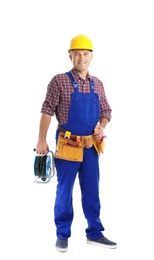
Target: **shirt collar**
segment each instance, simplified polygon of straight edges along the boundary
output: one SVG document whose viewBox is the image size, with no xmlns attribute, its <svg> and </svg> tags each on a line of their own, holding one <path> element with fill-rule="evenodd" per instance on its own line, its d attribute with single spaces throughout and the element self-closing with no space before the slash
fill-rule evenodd
<svg viewBox="0 0 154 260">
<path fill-rule="evenodd" d="M 71 70 L 72 75 L 77 79 L 80 80 L 82 79 L 74 68 Z M 89 81 L 92 79 L 88 71 L 86 78 L 86 80 L 90 80 Z"/>
</svg>

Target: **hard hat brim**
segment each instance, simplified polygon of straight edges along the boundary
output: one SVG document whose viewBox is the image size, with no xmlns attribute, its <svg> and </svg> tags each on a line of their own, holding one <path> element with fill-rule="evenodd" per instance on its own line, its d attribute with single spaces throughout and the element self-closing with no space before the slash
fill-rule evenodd
<svg viewBox="0 0 154 260">
<path fill-rule="evenodd" d="M 85 50 L 93 52 L 93 50 L 91 49 L 84 48 L 86 49 L 82 48 L 72 48 L 74 49 L 69 49 L 68 51 L 69 53 L 74 50 Z"/>
</svg>

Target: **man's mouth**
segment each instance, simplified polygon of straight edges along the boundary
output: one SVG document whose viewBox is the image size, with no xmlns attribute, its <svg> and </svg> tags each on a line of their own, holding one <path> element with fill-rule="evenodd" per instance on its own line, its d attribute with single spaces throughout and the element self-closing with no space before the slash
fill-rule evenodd
<svg viewBox="0 0 154 260">
<path fill-rule="evenodd" d="M 87 62 L 82 61 L 78 61 L 78 64 L 82 65 L 86 63 Z"/>
</svg>

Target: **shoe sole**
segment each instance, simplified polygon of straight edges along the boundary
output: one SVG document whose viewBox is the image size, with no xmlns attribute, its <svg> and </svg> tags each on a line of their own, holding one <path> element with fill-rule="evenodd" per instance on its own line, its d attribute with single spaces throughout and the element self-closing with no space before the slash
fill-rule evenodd
<svg viewBox="0 0 154 260">
<path fill-rule="evenodd" d="M 56 250 L 59 252 L 66 252 L 68 248 L 62 248 L 56 247 Z"/>
<path fill-rule="evenodd" d="M 91 241 L 85 241 L 89 244 L 99 246 L 106 248 L 115 249 L 117 248 L 117 245 L 110 245 L 102 244 L 97 242 Z"/>
</svg>

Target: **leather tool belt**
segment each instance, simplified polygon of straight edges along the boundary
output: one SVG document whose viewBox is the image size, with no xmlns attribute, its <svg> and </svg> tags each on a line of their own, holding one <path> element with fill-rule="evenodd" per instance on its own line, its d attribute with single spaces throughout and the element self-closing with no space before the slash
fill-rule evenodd
<svg viewBox="0 0 154 260">
<path fill-rule="evenodd" d="M 65 160 L 82 162 L 83 160 L 83 149 L 92 147 L 94 144 L 95 149 L 100 156 L 100 152 L 104 153 L 104 142 L 101 142 L 95 139 L 94 139 L 93 135 L 84 136 L 70 135 L 69 139 L 65 137 L 65 133 L 64 132 L 60 132 L 58 138 L 56 150 L 55 154 L 55 158 L 57 158 Z"/>
<path fill-rule="evenodd" d="M 58 138 L 56 150 L 55 157 L 61 159 L 72 161 L 76 161 L 81 162 L 83 161 L 83 149 L 84 147 L 88 148 L 92 147 L 93 143 L 93 137 L 92 135 L 86 136 L 81 136 L 71 135 L 69 139 L 65 137 L 65 133 L 61 132 L 60 131 Z"/>
</svg>

